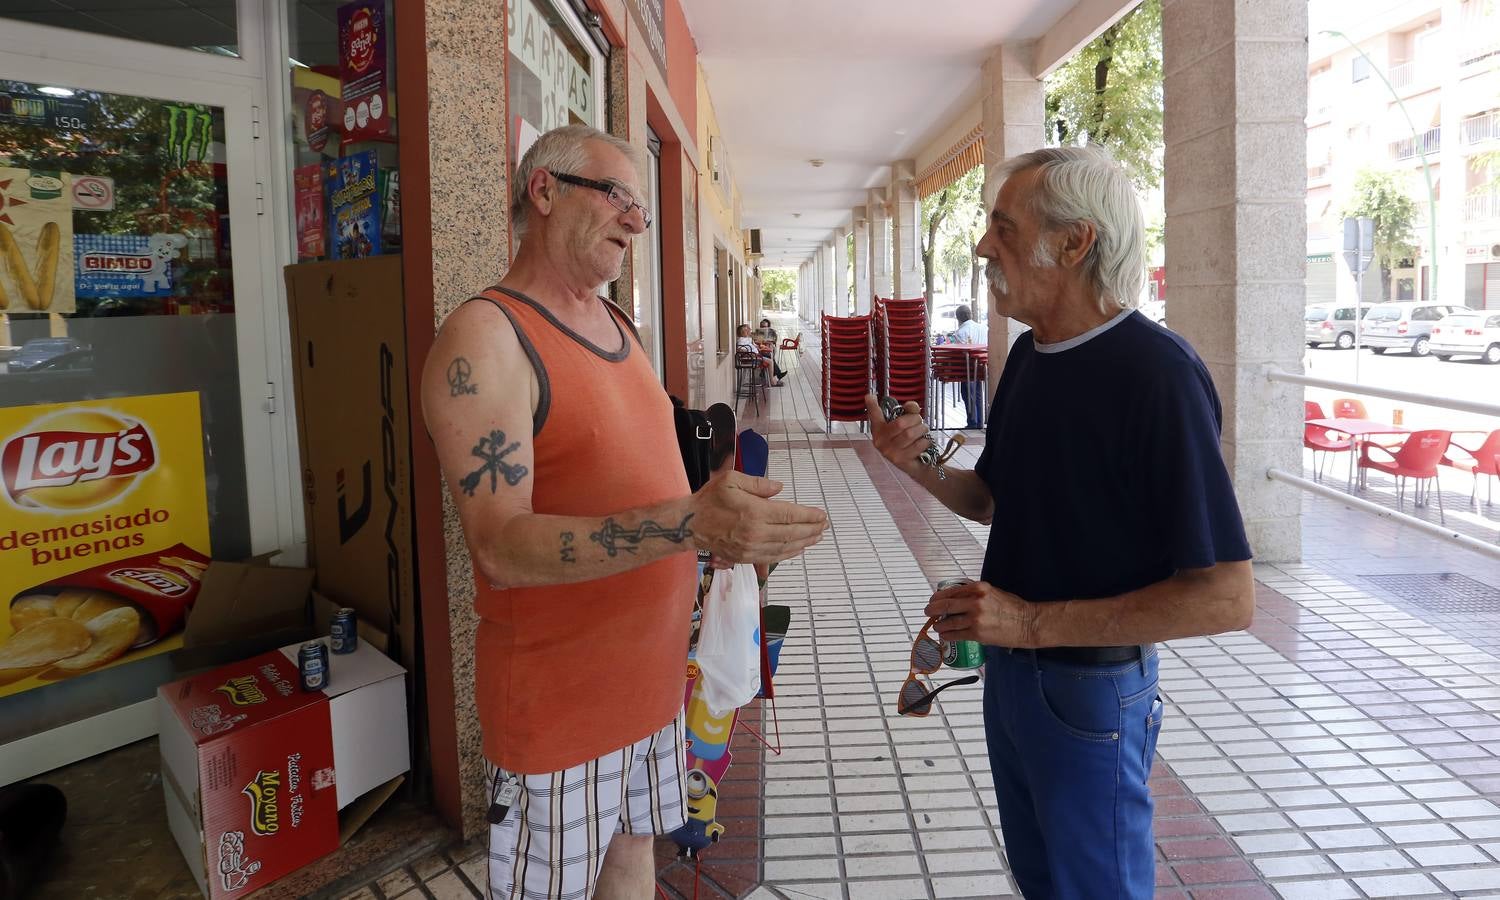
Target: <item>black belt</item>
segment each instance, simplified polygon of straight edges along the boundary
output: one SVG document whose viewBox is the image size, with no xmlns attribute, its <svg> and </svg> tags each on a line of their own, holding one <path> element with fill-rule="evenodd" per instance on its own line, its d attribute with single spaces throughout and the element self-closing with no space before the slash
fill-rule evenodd
<svg viewBox="0 0 1500 900">
<path fill-rule="evenodd" d="M 1136 644 L 1124 646 L 1080 647 L 1063 647 L 1043 648 L 1035 651 L 1036 658 L 1080 665 L 1103 665 L 1136 662 L 1141 659 L 1142 648 Z"/>
</svg>

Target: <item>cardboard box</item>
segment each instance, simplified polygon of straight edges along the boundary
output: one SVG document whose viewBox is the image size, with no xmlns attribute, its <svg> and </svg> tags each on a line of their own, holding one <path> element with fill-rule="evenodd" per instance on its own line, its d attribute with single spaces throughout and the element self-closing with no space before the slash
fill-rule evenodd
<svg viewBox="0 0 1500 900">
<path fill-rule="evenodd" d="M 250 893 L 334 850 L 394 789 L 409 766 L 404 670 L 364 642 L 354 654 L 331 656 L 328 688 L 310 693 L 301 691 L 295 644 L 163 686 L 157 692 L 164 789 L 170 829 L 205 895 L 216 900 Z"/>
<path fill-rule="evenodd" d="M 338 604 L 354 608 L 361 619 L 389 636 L 389 655 L 409 669 L 415 670 L 416 634 L 412 528 L 410 426 L 402 278 L 399 255 L 294 265 L 285 270 L 296 369 L 295 391 L 310 563 L 317 571 L 317 589 Z"/>
</svg>

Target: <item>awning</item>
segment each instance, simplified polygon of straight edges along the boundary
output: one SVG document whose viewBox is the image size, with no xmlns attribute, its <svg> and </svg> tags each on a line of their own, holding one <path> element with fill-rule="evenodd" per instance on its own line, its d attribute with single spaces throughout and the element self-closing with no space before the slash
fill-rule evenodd
<svg viewBox="0 0 1500 900">
<path fill-rule="evenodd" d="M 956 181 L 984 160 L 984 144 L 982 126 L 975 126 L 951 148 L 941 155 L 932 165 L 917 175 L 915 183 L 919 198 L 925 198 L 942 190 Z"/>
</svg>

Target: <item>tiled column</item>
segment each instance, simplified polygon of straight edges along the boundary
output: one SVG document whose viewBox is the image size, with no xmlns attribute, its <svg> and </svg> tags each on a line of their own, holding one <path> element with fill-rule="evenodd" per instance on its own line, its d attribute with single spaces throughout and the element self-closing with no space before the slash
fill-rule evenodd
<svg viewBox="0 0 1500 900">
<path fill-rule="evenodd" d="M 1422 254 L 1432 266 L 1435 251 L 1437 269 L 1435 282 L 1430 283 L 1428 297 L 1421 296 L 1420 270 L 1417 274 L 1416 298 L 1449 303 L 1463 303 L 1466 282 L 1465 199 L 1469 192 L 1467 150 L 1476 149 L 1460 143 L 1462 114 L 1471 111 L 1461 105 L 1463 73 L 1462 55 L 1453 54 L 1441 59 L 1425 59 L 1417 66 L 1436 66 L 1440 74 L 1440 96 L 1445 99 L 1440 108 L 1440 151 L 1428 154 L 1429 159 L 1439 163 L 1433 182 L 1433 191 L 1451 200 L 1437 204 L 1437 249 L 1429 248 L 1431 231 L 1421 228 L 1414 235 L 1416 245 L 1429 251 Z M 1441 21 L 1450 46 L 1465 39 L 1459 36 L 1462 4 L 1457 0 L 1443 0 Z M 1426 211 L 1428 207 L 1426 181 L 1419 170 L 1409 182 L 1419 210 Z"/>
<path fill-rule="evenodd" d="M 983 195 L 986 212 L 992 207 L 1001 185 L 996 173 L 1003 161 L 1043 147 L 1044 83 L 1033 75 L 1034 44 L 1029 42 L 997 47 L 982 66 L 982 121 L 985 145 Z M 991 397 L 1012 345 L 1025 326 L 1007 317 L 994 315 L 987 287 L 981 286 L 984 302 L 991 306 L 988 329 L 989 346 L 988 389 Z"/>
<path fill-rule="evenodd" d="M 1253 549 L 1259 561 L 1296 560 L 1301 552 L 1300 491 L 1265 478 L 1269 466 L 1300 472 L 1303 388 L 1266 382 L 1266 366 L 1299 373 L 1304 350 L 1300 315 L 1305 301 L 1306 79 L 1307 6 L 1303 0 L 1164 0 L 1166 272 L 1172 327 L 1188 339 L 1208 365 L 1224 405 L 1223 451 L 1233 477 Z"/>
<path fill-rule="evenodd" d="M 834 305 L 837 315 L 850 316 L 848 264 L 849 266 L 847 239 L 850 230 L 841 225 L 836 231 L 833 243 L 834 295 Z"/>
<path fill-rule="evenodd" d="M 914 183 L 915 160 L 904 160 L 893 165 L 891 183 L 888 189 L 888 200 L 891 210 L 891 222 L 892 295 L 898 299 L 909 299 L 924 296 L 925 288 L 918 230 L 920 225 L 919 202 Z"/>
<path fill-rule="evenodd" d="M 871 294 L 888 299 L 892 297 L 891 284 L 890 222 L 885 199 L 885 190 L 871 189 L 868 193 L 867 209 L 869 213 Z"/>
<path fill-rule="evenodd" d="M 867 207 L 861 206 L 853 208 L 852 215 L 854 242 L 854 256 L 853 260 L 854 276 L 854 315 L 867 315 L 871 309 L 870 248 L 870 229 Z"/>
</svg>

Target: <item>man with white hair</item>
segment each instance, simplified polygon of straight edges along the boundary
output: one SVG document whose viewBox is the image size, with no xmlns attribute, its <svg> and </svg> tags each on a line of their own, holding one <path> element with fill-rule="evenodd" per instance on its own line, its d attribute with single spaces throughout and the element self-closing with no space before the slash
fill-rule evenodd
<svg viewBox="0 0 1500 900">
<path fill-rule="evenodd" d="M 676 453 L 673 408 L 626 314 L 598 294 L 602 285 L 618 278 L 630 241 L 649 227 L 631 145 L 589 127 L 569 126 L 546 133 L 524 154 L 512 181 L 512 220 L 521 242 L 504 280 L 450 314 L 424 365 L 423 411 L 474 562 L 476 586 L 476 702 L 488 778 L 489 896 L 500 898 L 629 898 L 645 900 L 653 893 L 652 835 L 669 833 L 685 823 L 683 706 L 688 641 L 697 580 L 695 549 L 709 550 L 725 562 L 770 563 L 790 558 L 817 541 L 828 523 L 823 511 L 774 500 L 779 483 L 726 471 L 692 494 Z"/>
<path fill-rule="evenodd" d="M 1251 553 L 1220 448 L 1221 408 L 1209 372 L 1189 344 L 1132 309 L 1144 275 L 1143 223 L 1137 199 L 1120 166 L 1098 149 L 1071 147 L 1039 150 L 1009 161 L 978 252 L 987 259 L 993 315 L 1013 317 L 1032 327 L 1012 347 L 995 394 L 983 450 L 974 471 L 949 470 L 944 480 L 917 459 L 929 442 L 916 409 L 888 424 L 869 398 L 874 442 L 883 454 L 957 514 L 992 525 L 980 581 L 936 592 L 925 610 L 945 641 L 976 641 L 985 646 L 984 704 L 987 741 L 1005 845 L 1013 874 L 1025 897 L 1151 897 L 1154 890 L 1152 802 L 1147 784 L 1162 719 L 1154 642 L 1246 628 L 1254 611 Z"/>
</svg>

